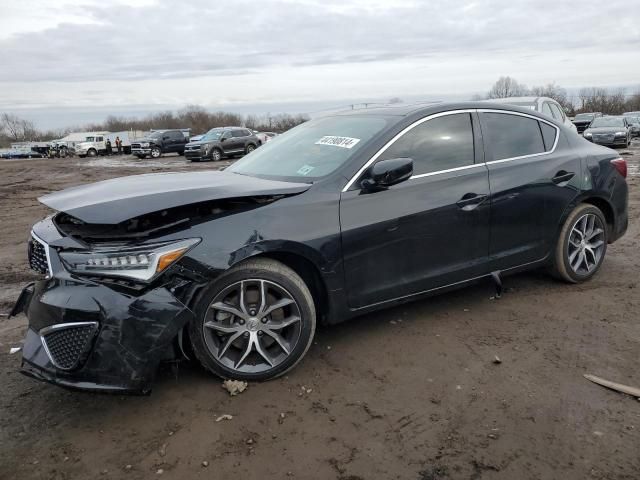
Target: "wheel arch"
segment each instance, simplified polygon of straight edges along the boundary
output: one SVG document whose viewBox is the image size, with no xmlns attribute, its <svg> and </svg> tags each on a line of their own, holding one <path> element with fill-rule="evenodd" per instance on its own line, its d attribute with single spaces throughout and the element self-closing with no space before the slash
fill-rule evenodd
<svg viewBox="0 0 640 480">
<path fill-rule="evenodd" d="M 616 219 L 613 206 L 608 200 L 602 197 L 594 196 L 588 196 L 588 197 L 581 199 L 580 202 L 581 203 L 591 204 L 601 210 L 605 218 L 609 232 L 615 232 Z M 612 237 L 608 236 L 608 240 Z"/>
<path fill-rule="evenodd" d="M 267 258 L 279 261 L 293 270 L 299 275 L 308 287 L 314 300 L 317 316 L 321 323 L 326 323 L 326 318 L 329 312 L 329 303 L 327 286 L 319 268 L 312 260 L 301 254 L 288 251 L 270 251 L 251 256 L 250 259 Z"/>
</svg>

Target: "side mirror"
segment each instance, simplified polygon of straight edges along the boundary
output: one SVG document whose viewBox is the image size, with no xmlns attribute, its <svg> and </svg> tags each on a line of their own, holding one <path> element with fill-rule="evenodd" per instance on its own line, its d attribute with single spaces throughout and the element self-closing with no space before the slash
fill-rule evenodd
<svg viewBox="0 0 640 480">
<path fill-rule="evenodd" d="M 222 142 L 226 141 L 228 137 L 224 136 L 223 135 L 220 139 L 220 142 Z"/>
<path fill-rule="evenodd" d="M 376 191 L 384 189 L 407 180 L 413 175 L 413 160 L 410 158 L 395 158 L 380 161 L 374 164 L 371 168 L 368 177 L 363 180 L 361 184 L 364 190 L 369 191 Z"/>
</svg>

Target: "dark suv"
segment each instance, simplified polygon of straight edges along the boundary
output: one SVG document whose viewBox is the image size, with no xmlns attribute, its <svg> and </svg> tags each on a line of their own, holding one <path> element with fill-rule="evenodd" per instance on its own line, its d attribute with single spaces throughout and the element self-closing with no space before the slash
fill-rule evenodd
<svg viewBox="0 0 640 480">
<path fill-rule="evenodd" d="M 141 159 L 149 155 L 153 158 L 159 158 L 162 154 L 174 152 L 183 155 L 185 150 L 185 146 L 187 143 L 187 139 L 181 130 L 163 130 L 151 132 L 148 137 L 144 137 L 136 142 L 131 144 L 131 153 Z"/>
<path fill-rule="evenodd" d="M 231 156 L 237 154 L 248 154 L 257 148 L 260 143 L 257 137 L 249 129 L 238 127 L 221 127 L 210 129 L 199 141 L 189 143 L 185 148 L 185 157 L 192 161 L 203 161 L 208 160 L 219 161 L 225 156 Z"/>
</svg>

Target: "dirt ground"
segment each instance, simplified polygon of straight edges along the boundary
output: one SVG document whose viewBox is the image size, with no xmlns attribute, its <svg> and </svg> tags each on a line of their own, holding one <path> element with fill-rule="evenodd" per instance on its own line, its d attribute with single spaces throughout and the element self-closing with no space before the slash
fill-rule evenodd
<svg viewBox="0 0 640 480">
<path fill-rule="evenodd" d="M 320 330 L 306 359 L 286 377 L 263 384 L 250 384 L 246 392 L 231 398 L 217 379 L 190 364 L 162 368 L 151 397 L 127 397 L 71 392 L 20 375 L 20 353 L 9 354 L 10 347 L 19 346 L 27 324 L 26 317 L 0 318 L 0 479 L 168 478 L 173 479 L 272 478 L 357 479 L 640 479 L 640 401 L 593 384 L 582 378 L 586 372 L 640 388 L 640 254 L 640 140 L 630 149 L 621 152 L 630 164 L 630 226 L 627 235 L 609 249 L 602 271 L 589 283 L 578 286 L 560 284 L 539 271 L 506 278 L 506 295 L 496 300 L 491 284 L 483 284 Z M 23 284 L 35 277 L 27 267 L 25 245 L 31 225 L 48 212 L 35 198 L 47 192 L 82 183 L 143 172 L 219 168 L 212 164 L 192 164 L 173 156 L 154 161 L 140 161 L 129 158 L 0 161 L 0 312 L 7 313 Z M 216 421 L 224 413 L 233 419 Z"/>
</svg>

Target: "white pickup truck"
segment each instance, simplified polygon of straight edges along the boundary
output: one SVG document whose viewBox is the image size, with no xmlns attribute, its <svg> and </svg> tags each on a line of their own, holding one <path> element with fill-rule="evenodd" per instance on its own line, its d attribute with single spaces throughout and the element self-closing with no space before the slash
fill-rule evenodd
<svg viewBox="0 0 640 480">
<path fill-rule="evenodd" d="M 110 140 L 113 153 L 117 153 L 116 138 L 119 137 L 122 142 L 122 153 L 127 154 L 131 154 L 131 142 L 143 136 L 145 132 L 131 131 L 112 132 L 105 131 L 101 132 L 87 132 L 84 141 L 75 143 L 74 147 L 76 155 L 83 157 L 93 157 L 99 155 L 104 155 L 107 153 L 106 142 Z"/>
</svg>

